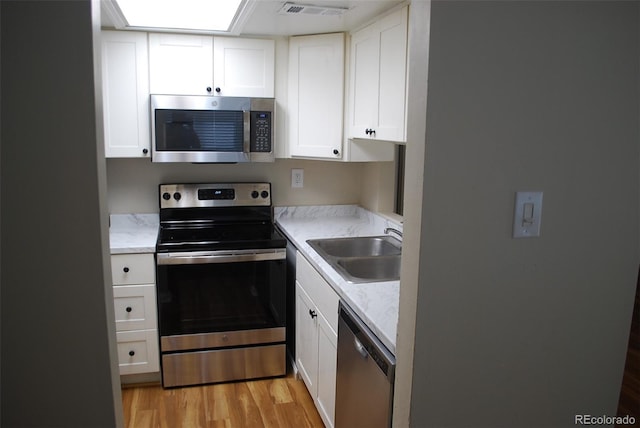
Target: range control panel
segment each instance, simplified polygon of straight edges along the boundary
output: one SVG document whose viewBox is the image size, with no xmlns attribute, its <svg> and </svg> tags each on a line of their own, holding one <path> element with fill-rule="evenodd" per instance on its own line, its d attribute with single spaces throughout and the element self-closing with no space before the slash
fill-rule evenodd
<svg viewBox="0 0 640 428">
<path fill-rule="evenodd" d="M 188 184 L 161 184 L 159 191 L 160 208 L 228 207 L 237 206 L 271 206 L 271 183 L 190 183 Z"/>
</svg>

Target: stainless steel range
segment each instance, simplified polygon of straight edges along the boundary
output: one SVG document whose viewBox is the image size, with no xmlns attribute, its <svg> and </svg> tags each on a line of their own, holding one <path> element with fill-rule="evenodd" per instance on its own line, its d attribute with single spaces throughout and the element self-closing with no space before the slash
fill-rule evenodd
<svg viewBox="0 0 640 428">
<path fill-rule="evenodd" d="M 286 240 L 274 229 L 271 200 L 271 187 L 269 183 L 219 183 L 215 184 L 160 184 L 160 230 L 157 245 L 157 291 L 161 359 L 163 386 L 170 387 L 285 375 L 286 371 Z"/>
</svg>

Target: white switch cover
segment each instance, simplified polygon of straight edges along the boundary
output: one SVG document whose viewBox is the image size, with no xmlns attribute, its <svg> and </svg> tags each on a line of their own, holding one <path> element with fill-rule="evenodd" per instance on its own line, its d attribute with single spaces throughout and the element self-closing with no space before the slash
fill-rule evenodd
<svg viewBox="0 0 640 428">
<path fill-rule="evenodd" d="M 542 206 L 543 192 L 516 192 L 515 208 L 513 230 L 513 238 L 520 238 L 536 237 L 540 236 L 540 229 Z"/>
<path fill-rule="evenodd" d="M 303 188 L 304 180 L 304 170 L 302 169 L 292 169 L 291 182 L 291 187 L 294 188 Z"/>
</svg>

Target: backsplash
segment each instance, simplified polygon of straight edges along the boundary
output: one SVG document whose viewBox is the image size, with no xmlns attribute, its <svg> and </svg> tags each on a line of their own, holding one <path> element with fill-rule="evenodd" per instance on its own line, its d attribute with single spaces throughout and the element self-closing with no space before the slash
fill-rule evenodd
<svg viewBox="0 0 640 428">
<path fill-rule="evenodd" d="M 146 159 L 107 159 L 107 177 L 109 214 L 144 213 L 157 213 L 159 208 L 158 203 L 158 187 L 160 183 L 217 182 L 235 182 L 258 181 L 272 182 L 273 206 L 361 204 L 362 178 L 363 164 L 289 159 L 279 159 L 272 163 L 230 164 L 155 164 Z M 304 168 L 304 188 L 291 188 L 291 170 L 295 168 Z"/>
</svg>

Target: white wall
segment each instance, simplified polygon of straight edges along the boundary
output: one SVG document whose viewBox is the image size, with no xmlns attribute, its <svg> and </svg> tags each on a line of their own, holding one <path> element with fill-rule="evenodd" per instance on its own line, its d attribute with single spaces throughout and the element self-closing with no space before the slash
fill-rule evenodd
<svg viewBox="0 0 640 428">
<path fill-rule="evenodd" d="M 360 201 L 361 205 L 373 211 L 383 213 L 390 214 L 394 212 L 395 206 L 396 170 L 396 162 L 372 162 L 363 164 L 361 175 L 361 184 Z"/>
<path fill-rule="evenodd" d="M 413 227 L 422 227 L 420 243 L 412 250 L 419 253 L 416 330 L 410 424 L 416 427 L 573 427 L 575 414 L 615 415 L 628 337 L 638 264 L 639 53 L 638 2 L 462 2 L 434 1 L 431 10 L 425 161 L 424 170 L 414 167 L 407 174 L 418 177 L 424 173 L 421 223 L 404 224 L 408 235 Z M 544 190 L 541 238 L 512 239 L 514 192 L 520 190 Z"/>
<path fill-rule="evenodd" d="M 277 206 L 339 204 L 361 204 L 362 164 L 320 161 L 280 159 L 273 163 L 259 163 L 226 165 L 166 164 L 155 164 L 145 159 L 108 159 L 107 163 L 110 213 L 149 213 L 158 211 L 158 185 L 162 183 L 246 181 L 267 181 L 272 183 L 273 204 Z M 293 168 L 304 168 L 304 188 L 291 188 L 291 172 Z"/>
<path fill-rule="evenodd" d="M 123 426 L 115 351 L 115 327 L 109 283 L 105 170 L 96 117 L 94 86 L 93 37 L 98 28 L 93 27 L 91 1 L 35 2 L 0 1 L 2 52 L 1 75 L 2 200 L 1 229 L 2 346 L 1 425 L 7 427 L 108 427 Z"/>
<path fill-rule="evenodd" d="M 411 396 L 413 377 L 413 366 L 418 288 L 420 284 L 421 260 L 420 247 L 423 212 L 422 202 L 423 198 L 426 122 L 427 80 L 430 27 L 430 10 L 431 2 L 426 0 L 413 0 L 409 9 L 408 77 L 407 120 L 407 138 L 404 186 L 404 222 L 403 249 L 401 272 L 401 283 L 399 295 L 399 311 L 396 348 L 397 365 L 394 392 L 393 427 L 409 427 L 411 406 Z"/>
</svg>

